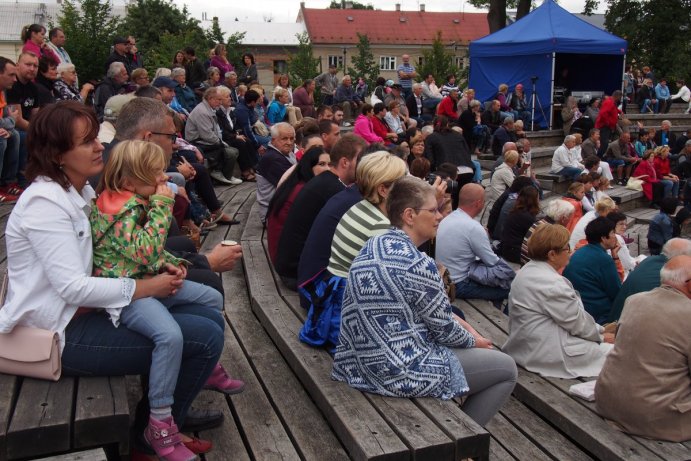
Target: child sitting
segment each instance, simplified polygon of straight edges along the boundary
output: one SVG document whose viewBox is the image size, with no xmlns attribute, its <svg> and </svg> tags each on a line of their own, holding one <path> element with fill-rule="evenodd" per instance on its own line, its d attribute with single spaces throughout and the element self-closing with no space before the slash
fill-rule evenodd
<svg viewBox="0 0 691 461">
<path fill-rule="evenodd" d="M 145 278 L 163 271 L 176 274 L 184 279 L 186 275 L 186 261 L 175 257 L 163 249 L 172 217 L 173 193 L 167 185 L 166 160 L 163 150 L 153 143 L 142 141 L 122 141 L 113 149 L 104 170 L 98 189 L 100 194 L 90 215 L 94 246 L 93 263 L 95 276 Z M 149 395 L 150 415 L 149 424 L 144 433 L 144 439 L 161 459 L 168 461 L 188 461 L 196 458 L 196 454 L 189 449 L 182 440 L 172 416 L 172 404 L 185 404 L 173 401 L 183 350 L 182 332 L 168 309 L 178 308 L 181 315 L 185 309 L 223 309 L 223 296 L 217 291 L 204 285 L 186 280 L 174 294 L 166 298 L 140 298 L 126 307 L 106 309 L 115 325 L 120 323 L 153 341 L 154 345 L 149 375 Z M 241 392 L 245 383 L 230 378 L 219 363 L 204 387 L 228 394 Z"/>
</svg>

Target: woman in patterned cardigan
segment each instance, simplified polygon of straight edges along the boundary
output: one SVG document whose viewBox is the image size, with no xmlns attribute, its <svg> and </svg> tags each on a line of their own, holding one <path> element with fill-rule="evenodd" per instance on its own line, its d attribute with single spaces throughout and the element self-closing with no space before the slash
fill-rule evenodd
<svg viewBox="0 0 691 461">
<path fill-rule="evenodd" d="M 340 339 L 335 356 L 332 377 L 360 390 L 388 396 L 408 397 L 435 397 L 446 399 L 467 394 L 463 410 L 481 425 L 485 425 L 498 410 L 513 390 L 516 378 L 516 365 L 510 357 L 492 349 L 491 342 L 481 336 L 465 322 L 454 316 L 441 278 L 434 260 L 416 248 L 434 236 L 441 218 L 433 186 L 415 177 L 404 177 L 394 183 L 387 200 L 387 214 L 393 226 L 388 232 L 370 239 L 351 265 L 346 286 L 342 312 Z"/>
</svg>

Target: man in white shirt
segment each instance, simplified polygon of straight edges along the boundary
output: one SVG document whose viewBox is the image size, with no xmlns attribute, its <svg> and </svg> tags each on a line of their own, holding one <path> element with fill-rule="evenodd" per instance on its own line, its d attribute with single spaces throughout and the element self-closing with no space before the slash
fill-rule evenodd
<svg viewBox="0 0 691 461">
<path fill-rule="evenodd" d="M 552 161 L 551 173 L 561 175 L 573 180 L 578 179 L 585 168 L 580 157 L 575 149 L 576 145 L 576 139 L 574 135 L 566 136 L 562 145 L 555 150 Z"/>
<path fill-rule="evenodd" d="M 55 27 L 49 31 L 49 41 L 47 45 L 55 54 L 60 60 L 59 64 L 71 64 L 72 62 L 70 57 L 66 50 L 64 49 L 64 45 L 66 41 L 66 37 L 63 30 L 59 27 Z"/>
</svg>

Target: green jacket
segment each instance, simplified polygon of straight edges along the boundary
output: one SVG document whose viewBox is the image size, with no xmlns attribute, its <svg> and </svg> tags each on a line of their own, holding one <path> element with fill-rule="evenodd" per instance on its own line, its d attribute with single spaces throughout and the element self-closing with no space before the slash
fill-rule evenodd
<svg viewBox="0 0 691 461">
<path fill-rule="evenodd" d="M 142 278 L 149 275 L 155 275 L 167 263 L 177 266 L 187 261 L 176 257 L 166 251 L 164 247 L 172 217 L 173 199 L 158 195 L 151 195 L 148 201 L 142 197 L 129 192 L 121 193 L 106 191 L 101 194 L 92 208 L 90 219 L 94 247 L 93 256 L 93 275 L 112 278 L 121 277 Z"/>
</svg>

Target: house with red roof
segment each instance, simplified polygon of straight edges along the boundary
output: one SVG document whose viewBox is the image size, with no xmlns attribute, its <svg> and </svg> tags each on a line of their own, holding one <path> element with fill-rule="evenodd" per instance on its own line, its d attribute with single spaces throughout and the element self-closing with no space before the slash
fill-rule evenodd
<svg viewBox="0 0 691 461">
<path fill-rule="evenodd" d="M 324 72 L 331 63 L 342 69 L 344 60 L 347 66 L 351 64 L 351 57 L 357 53 L 356 45 L 358 41 L 357 33 L 366 34 L 370 41 L 375 60 L 379 64 L 380 76 L 397 81 L 396 68 L 402 63 L 401 56 L 407 53 L 411 58 L 411 63 L 417 67 L 422 63 L 423 50 L 430 49 L 438 31 L 441 31 L 443 40 L 460 69 L 468 65 L 467 54 L 469 42 L 489 34 L 487 13 L 435 12 L 425 11 L 425 5 L 421 3 L 419 11 L 402 11 L 398 3 L 394 11 L 350 9 L 318 9 L 306 8 L 303 1 L 296 22 L 303 22 L 312 42 L 314 55 L 321 57 L 321 65 Z"/>
</svg>

